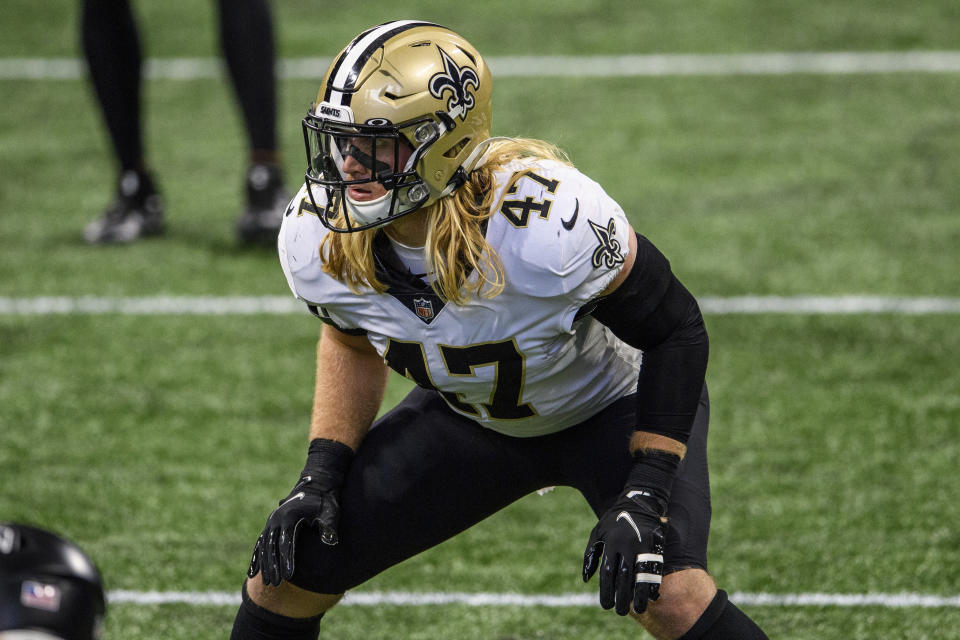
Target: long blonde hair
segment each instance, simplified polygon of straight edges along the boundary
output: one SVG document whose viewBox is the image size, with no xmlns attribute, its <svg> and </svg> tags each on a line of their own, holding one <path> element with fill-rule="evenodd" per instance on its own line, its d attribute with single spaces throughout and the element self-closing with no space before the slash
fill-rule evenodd
<svg viewBox="0 0 960 640">
<path fill-rule="evenodd" d="M 426 245 L 426 258 L 436 277 L 431 286 L 441 299 L 461 305 L 473 296 L 493 298 L 504 289 L 505 275 L 501 260 L 485 238 L 483 222 L 491 216 L 495 191 L 494 174 L 512 161 L 525 158 L 554 160 L 570 165 L 570 160 L 565 153 L 553 144 L 535 139 L 513 138 L 499 138 L 491 142 L 484 156 L 483 164 L 470 173 L 464 185 L 452 194 L 436 201 L 424 210 L 428 226 Z M 369 287 L 379 293 L 385 292 L 388 286 L 377 279 L 373 251 L 374 238 L 378 228 L 352 233 L 327 233 L 319 247 L 324 271 L 345 284 L 357 294 L 364 287 Z M 479 277 L 469 278 L 474 270 Z"/>
</svg>

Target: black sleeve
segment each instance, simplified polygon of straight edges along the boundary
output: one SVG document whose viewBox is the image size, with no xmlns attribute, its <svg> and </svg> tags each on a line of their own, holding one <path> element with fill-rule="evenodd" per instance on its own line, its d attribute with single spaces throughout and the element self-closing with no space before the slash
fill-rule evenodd
<svg viewBox="0 0 960 640">
<path fill-rule="evenodd" d="M 638 386 L 637 429 L 664 435 L 685 443 L 689 436 L 703 386 L 708 357 L 708 337 L 699 307 L 695 299 L 672 273 L 667 259 L 647 238 L 637 233 L 637 253 L 633 267 L 627 277 L 613 293 L 598 301 L 590 315 L 611 329 L 616 336 L 628 344 L 644 351 Z"/>
</svg>

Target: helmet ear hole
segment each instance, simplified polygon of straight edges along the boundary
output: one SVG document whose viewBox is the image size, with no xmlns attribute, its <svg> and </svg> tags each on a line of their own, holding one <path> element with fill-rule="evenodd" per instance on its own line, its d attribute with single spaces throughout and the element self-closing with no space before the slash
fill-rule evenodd
<svg viewBox="0 0 960 640">
<path fill-rule="evenodd" d="M 458 142 L 452 147 L 446 151 L 443 155 L 444 157 L 452 159 L 458 156 L 465 147 L 469 144 L 471 139 L 469 137 L 465 137 Z"/>
</svg>

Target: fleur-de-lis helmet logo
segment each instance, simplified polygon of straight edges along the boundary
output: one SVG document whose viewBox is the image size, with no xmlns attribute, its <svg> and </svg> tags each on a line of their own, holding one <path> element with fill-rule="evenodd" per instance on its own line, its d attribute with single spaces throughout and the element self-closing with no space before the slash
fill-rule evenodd
<svg viewBox="0 0 960 640">
<path fill-rule="evenodd" d="M 428 85 L 430 92 L 435 98 L 442 99 L 445 93 L 450 92 L 451 94 L 447 99 L 447 112 L 452 117 L 458 117 L 465 121 L 467 113 L 475 106 L 475 100 L 471 88 L 476 91 L 480 84 L 478 75 L 474 69 L 468 66 L 460 67 L 447 52 L 438 46 L 443 61 L 444 71 L 435 74 L 431 77 Z"/>
</svg>

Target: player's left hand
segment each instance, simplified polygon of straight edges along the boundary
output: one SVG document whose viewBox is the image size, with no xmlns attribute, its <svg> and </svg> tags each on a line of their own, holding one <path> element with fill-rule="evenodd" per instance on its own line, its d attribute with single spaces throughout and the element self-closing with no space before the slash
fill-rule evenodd
<svg viewBox="0 0 960 640">
<path fill-rule="evenodd" d="M 636 613 L 644 613 L 649 602 L 658 600 L 663 570 L 664 524 L 661 518 L 665 513 L 665 502 L 647 491 L 628 487 L 613 507 L 603 514 L 591 533 L 585 551 L 583 565 L 583 581 L 588 581 L 599 567 L 599 594 L 601 606 L 605 609 L 615 608 L 620 616 L 629 614 L 631 602 Z"/>
</svg>

